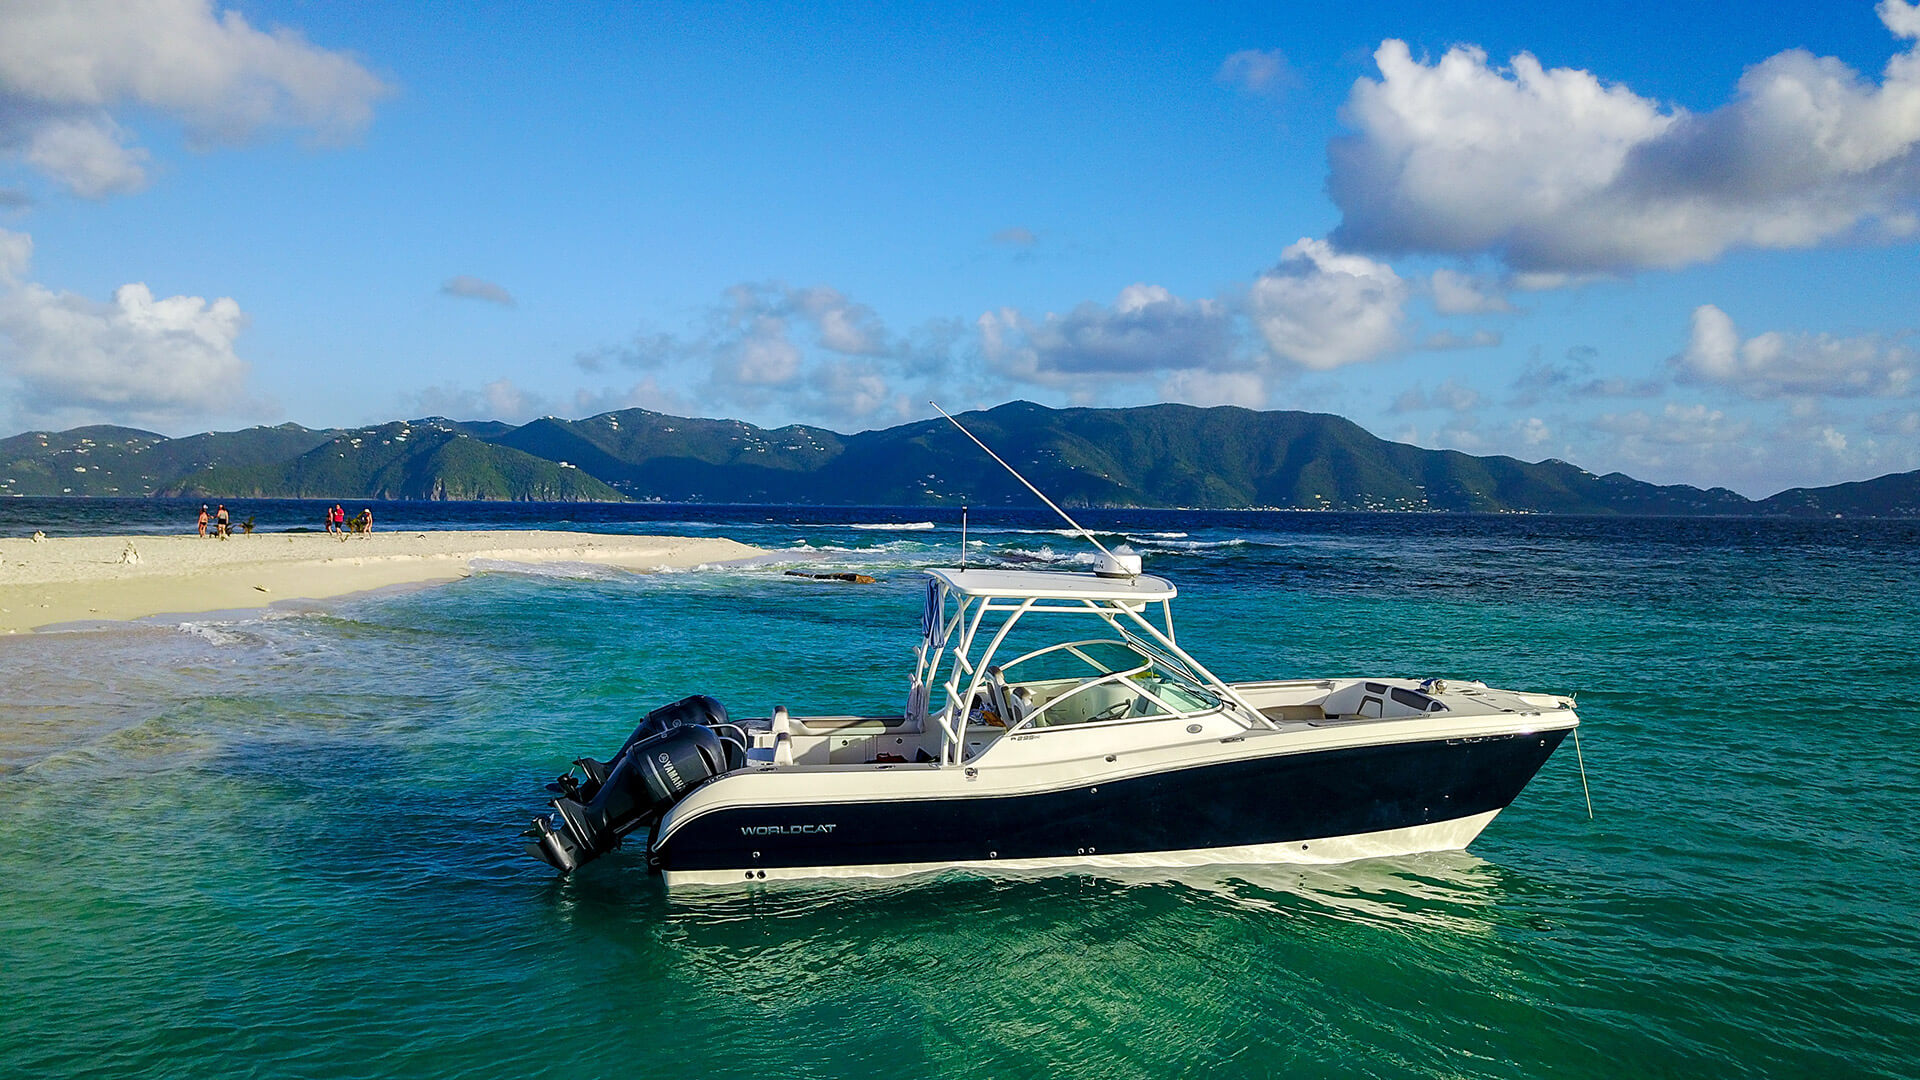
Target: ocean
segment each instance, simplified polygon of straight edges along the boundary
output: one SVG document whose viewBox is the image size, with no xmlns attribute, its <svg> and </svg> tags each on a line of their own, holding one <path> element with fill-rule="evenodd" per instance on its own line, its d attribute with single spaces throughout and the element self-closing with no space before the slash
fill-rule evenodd
<svg viewBox="0 0 1920 1080">
<path fill-rule="evenodd" d="M 572 757 L 613 752 L 645 711 L 692 693 L 713 693 L 737 715 L 899 709 L 918 628 L 922 568 L 959 559 L 957 512 L 899 509 L 382 503 L 379 528 L 546 527 L 730 537 L 774 553 L 749 565 L 641 575 L 603 568 L 490 566 L 466 581 L 270 611 L 190 617 L 0 640 L 0 1076 L 153 1077 L 1294 1077 L 1915 1077 L 1920 1061 L 1920 523 L 1153 511 L 1086 512 L 1086 523 L 1177 583 L 1180 641 L 1225 678 L 1374 674 L 1455 678 L 1578 695 L 1592 821 L 1570 742 L 1469 851 L 1341 865 L 793 885 L 670 899 L 635 851 L 618 852 L 563 881 L 521 852 L 519 837 Z M 1 500 L 0 535 L 188 531 L 196 504 L 164 500 Z M 972 512 L 968 558 L 980 565 L 1074 566 L 1089 560 L 1043 509 Z M 318 523 L 318 503 L 256 502 L 239 507 L 267 531 Z M 873 574 L 874 586 L 800 580 L 786 569 Z"/>
</svg>

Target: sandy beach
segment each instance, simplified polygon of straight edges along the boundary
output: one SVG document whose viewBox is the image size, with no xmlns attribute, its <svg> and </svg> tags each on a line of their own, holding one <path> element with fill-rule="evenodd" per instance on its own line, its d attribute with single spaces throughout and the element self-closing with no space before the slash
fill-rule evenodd
<svg viewBox="0 0 1920 1080">
<path fill-rule="evenodd" d="M 123 620 L 155 615 L 266 607 L 278 601 L 321 599 L 397 585 L 455 580 L 469 575 L 475 559 L 532 564 L 578 562 L 642 570 L 680 568 L 752 557 L 761 551 L 729 540 L 528 530 L 426 531 L 407 530 L 348 537 L 318 533 L 236 535 L 225 540 L 186 536 L 0 538 L 0 635 L 85 620 Z"/>
</svg>

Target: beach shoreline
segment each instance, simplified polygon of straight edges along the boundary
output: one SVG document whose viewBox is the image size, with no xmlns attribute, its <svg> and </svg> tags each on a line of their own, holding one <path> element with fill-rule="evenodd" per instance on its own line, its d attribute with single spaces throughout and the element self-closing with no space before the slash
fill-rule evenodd
<svg viewBox="0 0 1920 1080">
<path fill-rule="evenodd" d="M 426 585 L 468 577 L 476 560 L 521 564 L 584 563 L 641 571 L 684 568 L 750 558 L 764 552 L 728 539 L 534 530 L 399 530 L 362 535 L 314 533 L 259 533 L 222 539 L 185 535 L 104 536 L 0 539 L 0 635 L 82 623 L 265 608 L 282 601 L 315 601 L 402 585 Z"/>
</svg>

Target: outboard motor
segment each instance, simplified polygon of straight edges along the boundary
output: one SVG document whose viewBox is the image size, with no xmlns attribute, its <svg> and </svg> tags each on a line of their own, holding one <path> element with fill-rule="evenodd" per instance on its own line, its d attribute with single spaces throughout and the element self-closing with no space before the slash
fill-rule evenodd
<svg viewBox="0 0 1920 1080">
<path fill-rule="evenodd" d="M 713 726 L 727 726 L 725 707 L 708 696 L 693 696 L 650 713 L 607 764 L 585 757 L 576 762 L 587 778 L 576 781 L 570 773 L 548 787 L 562 794 L 551 802 L 557 813 L 537 820 L 527 832 L 529 853 L 566 873 L 614 848 L 626 834 L 650 825 L 696 786 L 733 769 L 745 753 L 715 733 Z"/>
</svg>

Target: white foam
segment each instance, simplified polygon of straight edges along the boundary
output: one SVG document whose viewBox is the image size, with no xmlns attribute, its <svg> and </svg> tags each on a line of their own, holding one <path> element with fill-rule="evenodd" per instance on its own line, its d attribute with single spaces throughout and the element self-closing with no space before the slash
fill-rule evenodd
<svg viewBox="0 0 1920 1080">
<path fill-rule="evenodd" d="M 473 559 L 470 568 L 477 573 L 501 573 L 533 578 L 606 581 L 623 580 L 632 577 L 632 572 L 621 568 L 586 562 L 555 562 L 534 564 L 492 559 Z"/>
</svg>

